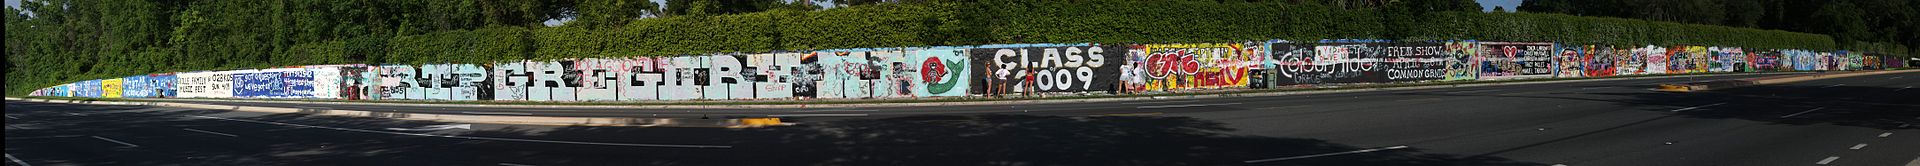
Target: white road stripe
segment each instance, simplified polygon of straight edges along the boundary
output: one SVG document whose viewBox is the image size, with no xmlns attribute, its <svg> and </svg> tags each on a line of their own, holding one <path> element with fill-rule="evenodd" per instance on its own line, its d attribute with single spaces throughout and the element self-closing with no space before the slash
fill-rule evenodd
<svg viewBox="0 0 1920 166">
<path fill-rule="evenodd" d="M 86 115 L 74 113 L 68 112 L 64 114 L 66 114 L 72 116 L 84 116 Z"/>
<path fill-rule="evenodd" d="M 19 118 L 8 115 L 5 115 L 6 118 L 11 119 L 19 119 Z"/>
<path fill-rule="evenodd" d="M 1217 104 L 1198 104 L 1176 105 L 1171 105 L 1149 106 L 1140 106 L 1135 109 L 1146 109 L 1167 108 L 1173 108 L 1192 107 L 1213 106 L 1217 106 L 1232 105 L 1243 104 L 1241 103 L 1219 103 Z"/>
<path fill-rule="evenodd" d="M 430 137 L 481 140 L 526 142 L 549 143 L 591 145 L 620 146 L 643 147 L 687 148 L 730 148 L 733 146 L 707 145 L 685 145 L 663 144 L 641 144 L 619 143 L 586 142 L 568 141 L 542 140 L 526 139 L 502 138 L 444 135 L 413 133 L 394 132 L 370 130 L 317 126 L 264 121 L 260 121 L 195 115 L 193 117 L 233 121 L 264 124 L 312 128 L 317 128 L 344 131 L 370 133 Z"/>
<path fill-rule="evenodd" d="M 1869 144 L 1864 144 L 1858 144 L 1849 148 L 1849 149 L 1854 150 L 1858 150 L 1863 148 L 1867 146 Z"/>
<path fill-rule="evenodd" d="M 10 154 L 5 154 L 5 157 L 10 161 L 18 164 L 22 166 L 32 166 L 24 161 L 13 156 L 9 153 Z"/>
<path fill-rule="evenodd" d="M 1411 99 L 1395 100 L 1395 102 L 1404 102 L 1417 101 L 1436 100 L 1444 100 L 1444 98 L 1421 98 L 1419 99 Z"/>
<path fill-rule="evenodd" d="M 1403 146 L 1396 146 L 1380 148 L 1358 150 L 1352 151 L 1332 153 L 1309 155 L 1278 158 L 1269 159 L 1253 160 L 1244 161 L 1244 163 L 1256 163 L 1278 161 L 1300 159 L 1308 158 L 1329 156 L 1350 154 L 1363 153 L 1386 150 L 1401 149 L 1408 148 L 1408 146 L 1401 145 Z"/>
<path fill-rule="evenodd" d="M 209 134 L 225 136 L 232 137 L 237 137 L 237 135 L 223 133 L 208 131 L 195 129 L 187 128 L 182 128 L 183 130 L 197 132 Z"/>
<path fill-rule="evenodd" d="M 1710 107 L 1720 105 L 1727 104 L 1724 102 L 1720 103 L 1718 103 L 1706 105 L 1697 106 L 1693 107 L 1689 107 L 1673 110 L 1669 111 L 1672 112 L 1678 112 L 1692 110 L 1706 107 Z"/>
<path fill-rule="evenodd" d="M 1186 100 L 1182 101 L 1168 101 L 1148 102 L 1141 102 L 1123 103 L 1121 104 L 1132 105 L 1137 105 L 1152 104 L 1173 103 L 1181 103 L 1194 102 L 1198 102 L 1201 100 Z"/>
<path fill-rule="evenodd" d="M 782 114 L 778 115 L 766 115 L 772 117 L 859 117 L 868 116 L 868 114 Z"/>
<path fill-rule="evenodd" d="M 1837 156 L 1831 156 L 1829 157 L 1824 159 L 1816 163 L 1816 164 L 1821 165 L 1826 165 L 1840 158 Z"/>
<path fill-rule="evenodd" d="M 1501 91 L 1503 90 L 1495 89 L 1492 89 L 1488 90 L 1481 90 L 1463 91 L 1447 92 L 1445 92 L 1450 94 L 1465 93 L 1469 93 L 1484 92 Z"/>
<path fill-rule="evenodd" d="M 534 115 L 530 113 L 510 112 L 462 112 L 460 113 L 467 114 L 473 114 L 492 115 Z"/>
<path fill-rule="evenodd" d="M 807 110 L 803 111 L 792 111 L 795 112 L 868 112 L 879 111 L 877 110 Z"/>
<path fill-rule="evenodd" d="M 1905 166 L 1920 166 L 1920 158 L 1916 158 L 1916 159 L 1909 162 L 1910 163 L 1905 164 Z"/>
<path fill-rule="evenodd" d="M 1800 112 L 1783 116 L 1779 117 L 1780 118 L 1787 118 L 1804 114 L 1815 111 L 1820 110 L 1826 108 L 1824 107 L 1821 107 L 1817 108 Z"/>
<path fill-rule="evenodd" d="M 90 136 L 93 138 L 106 141 L 124 145 L 128 147 L 140 147 L 140 146 L 133 144 L 103 137 L 97 136 Z"/>
<path fill-rule="evenodd" d="M 1895 90 L 1897 91 L 1900 91 L 1912 88 L 1912 86 L 1907 86 L 1900 89 Z"/>
<path fill-rule="evenodd" d="M 1890 136 L 1894 133 L 1888 132 L 1884 132 L 1886 133 L 1881 133 L 1883 134 L 1878 135 L 1878 137 L 1883 138 L 1885 138 Z"/>
</svg>

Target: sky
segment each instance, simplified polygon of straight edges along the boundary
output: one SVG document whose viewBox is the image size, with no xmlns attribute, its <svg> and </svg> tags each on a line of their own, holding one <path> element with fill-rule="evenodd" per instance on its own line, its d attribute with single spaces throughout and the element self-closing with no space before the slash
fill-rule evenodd
<svg viewBox="0 0 1920 166">
<path fill-rule="evenodd" d="M 1490 12 L 1496 6 L 1501 6 L 1508 11 L 1513 11 L 1521 4 L 1523 0 L 1474 0 L 1478 3 L 1483 7 L 1483 12 Z"/>
</svg>

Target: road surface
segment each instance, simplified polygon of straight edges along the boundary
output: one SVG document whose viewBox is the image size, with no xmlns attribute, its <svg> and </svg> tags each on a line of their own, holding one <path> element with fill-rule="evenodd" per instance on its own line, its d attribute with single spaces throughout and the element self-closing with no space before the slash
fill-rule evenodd
<svg viewBox="0 0 1920 166">
<path fill-rule="evenodd" d="M 455 108 L 202 101 L 212 104 L 398 110 L 428 112 L 505 112 L 555 116 L 688 116 L 700 114 L 738 116 L 793 114 L 861 114 L 867 116 L 790 118 L 797 126 L 735 129 L 719 128 L 551 126 L 471 124 L 472 129 L 452 128 L 446 123 L 136 106 L 106 106 L 7 101 L 6 153 L 11 165 L 773 165 L 1556 165 L 1906 165 L 1920 159 L 1920 123 L 1920 79 L 1920 72 L 1842 78 L 1691 93 L 1668 93 L 1645 90 L 1655 84 L 1699 80 L 1759 77 L 1768 75 L 1720 76 L 1492 86 L 1286 96 L 1031 105 L 741 110 Z"/>
</svg>

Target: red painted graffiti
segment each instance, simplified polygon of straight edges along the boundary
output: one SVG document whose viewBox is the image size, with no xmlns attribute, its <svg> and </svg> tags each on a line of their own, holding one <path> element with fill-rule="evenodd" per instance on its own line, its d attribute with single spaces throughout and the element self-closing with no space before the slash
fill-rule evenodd
<svg viewBox="0 0 1920 166">
<path fill-rule="evenodd" d="M 1200 66 L 1194 55 L 1189 53 L 1185 50 L 1181 50 L 1176 52 L 1154 53 L 1149 55 L 1147 66 L 1148 75 L 1154 78 L 1164 78 L 1171 74 L 1183 74 L 1192 75 L 1199 71 Z"/>
</svg>

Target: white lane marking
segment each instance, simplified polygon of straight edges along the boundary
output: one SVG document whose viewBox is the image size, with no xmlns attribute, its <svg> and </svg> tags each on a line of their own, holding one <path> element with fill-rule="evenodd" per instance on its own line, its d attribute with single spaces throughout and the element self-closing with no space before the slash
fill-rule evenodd
<svg viewBox="0 0 1920 166">
<path fill-rule="evenodd" d="M 1824 159 L 1816 163 L 1816 164 L 1821 165 L 1826 165 L 1840 158 L 1837 156 L 1831 156 L 1829 157 Z"/>
<path fill-rule="evenodd" d="M 264 124 L 325 129 L 343 131 L 400 135 L 427 137 L 434 137 L 464 139 L 479 140 L 505 141 L 524 142 L 550 143 L 567 144 L 594 145 L 619 146 L 644 147 L 688 148 L 732 148 L 732 146 L 708 145 L 685 145 L 663 144 L 647 144 L 613 143 L 589 142 L 567 141 L 545 140 L 504 138 L 482 137 L 447 135 L 395 132 L 342 128 L 295 124 L 266 121 L 262 121 L 216 117 L 195 115 L 191 117 L 243 122 Z"/>
<path fill-rule="evenodd" d="M 807 110 L 803 111 L 791 111 L 794 112 L 867 112 L 880 111 L 878 110 Z"/>
<path fill-rule="evenodd" d="M 1886 133 L 1881 133 L 1883 134 L 1878 135 L 1878 137 L 1883 138 L 1885 138 L 1890 136 L 1894 133 L 1888 132 L 1884 132 Z"/>
<path fill-rule="evenodd" d="M 1501 91 L 1503 90 L 1501 90 L 1495 89 L 1492 89 L 1488 90 L 1481 90 L 1463 91 L 1447 92 L 1445 92 L 1450 94 L 1467 93 L 1486 92 Z"/>
<path fill-rule="evenodd" d="M 115 143 L 124 145 L 128 147 L 140 147 L 140 146 L 133 144 L 112 139 L 98 136 L 90 136 L 93 138 L 101 140 Z"/>
<path fill-rule="evenodd" d="M 1213 106 L 1236 105 L 1243 103 L 1218 103 L 1216 104 L 1197 104 L 1175 105 L 1171 105 L 1149 106 L 1141 106 L 1135 108 L 1137 109 L 1144 109 L 1167 108 L 1171 108 L 1194 107 Z"/>
<path fill-rule="evenodd" d="M 1823 88 L 1828 88 L 1840 86 L 1847 85 L 1845 84 L 1837 84 L 1833 85 L 1822 87 Z"/>
<path fill-rule="evenodd" d="M 72 116 L 84 116 L 86 115 L 74 113 L 68 112 L 64 114 L 66 114 Z"/>
<path fill-rule="evenodd" d="M 1858 144 L 1849 148 L 1849 149 L 1854 150 L 1858 150 L 1863 148 L 1867 146 L 1869 144 L 1867 144 L 1861 143 L 1863 144 Z"/>
<path fill-rule="evenodd" d="M 5 115 L 6 118 L 11 119 L 19 119 L 19 118 L 8 115 Z"/>
<path fill-rule="evenodd" d="M 766 115 L 772 117 L 859 117 L 868 116 L 868 114 L 782 114 L 778 115 Z"/>
<path fill-rule="evenodd" d="M 498 165 L 503 166 L 537 166 L 535 165 L 521 164 L 511 163 L 498 163 Z"/>
<path fill-rule="evenodd" d="M 492 115 L 534 115 L 530 113 L 510 112 L 462 112 L 460 113 L 467 114 L 473 114 Z"/>
<path fill-rule="evenodd" d="M 1141 102 L 1127 103 L 1123 103 L 1121 104 L 1132 105 L 1137 105 L 1152 104 L 1173 103 L 1181 103 L 1194 102 L 1198 102 L 1202 100 L 1186 100 L 1184 101 L 1168 101 L 1148 102 Z"/>
<path fill-rule="evenodd" d="M 1887 79 L 1895 79 L 1904 78 L 1904 76 L 1897 76 L 1895 77 L 1891 77 Z"/>
<path fill-rule="evenodd" d="M 5 157 L 10 161 L 18 164 L 22 166 L 32 166 L 24 161 L 13 156 L 9 153 L 10 154 L 5 154 Z"/>
<path fill-rule="evenodd" d="M 1815 111 L 1820 110 L 1826 108 L 1824 107 L 1821 107 L 1817 108 L 1800 112 L 1783 116 L 1779 117 L 1780 118 L 1788 118 L 1804 114 Z"/>
<path fill-rule="evenodd" d="M 1897 91 L 1900 91 L 1912 88 L 1914 86 L 1907 86 L 1900 89 L 1895 90 Z"/>
<path fill-rule="evenodd" d="M 183 130 L 196 132 L 209 134 L 225 136 L 230 137 L 238 137 L 237 135 L 222 133 L 210 131 L 202 130 L 187 128 L 182 128 Z"/>
<path fill-rule="evenodd" d="M 1343 152 L 1320 154 L 1288 157 L 1256 160 L 1252 160 L 1244 161 L 1244 163 L 1256 163 L 1289 160 L 1328 156 L 1350 154 L 1363 153 L 1386 150 L 1401 149 L 1408 148 L 1408 146 L 1401 145 L 1403 146 L 1396 146 L 1381 148 L 1367 149 L 1351 151 Z"/>
<path fill-rule="evenodd" d="M 1916 158 L 1916 159 L 1909 162 L 1910 163 L 1905 164 L 1905 166 L 1920 166 L 1920 158 Z"/>
<path fill-rule="evenodd" d="M 1411 99 L 1395 100 L 1395 102 L 1405 102 L 1418 101 L 1437 100 L 1446 100 L 1443 98 L 1421 98 L 1419 99 Z"/>
<path fill-rule="evenodd" d="M 1727 104 L 1724 102 L 1720 103 L 1718 103 L 1706 105 L 1697 106 L 1693 107 L 1689 107 L 1678 109 L 1672 110 L 1669 112 L 1678 112 L 1692 110 L 1706 107 L 1710 107 L 1720 105 Z"/>
</svg>

